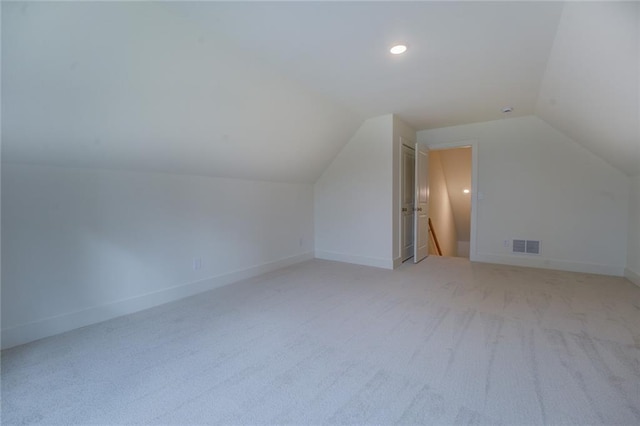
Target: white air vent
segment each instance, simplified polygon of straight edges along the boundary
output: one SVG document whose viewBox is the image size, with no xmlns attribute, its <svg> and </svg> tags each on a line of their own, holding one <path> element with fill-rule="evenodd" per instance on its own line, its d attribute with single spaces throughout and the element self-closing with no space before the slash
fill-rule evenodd
<svg viewBox="0 0 640 426">
<path fill-rule="evenodd" d="M 514 239 L 512 242 L 512 249 L 513 253 L 534 254 L 540 254 L 540 240 L 530 240 Z"/>
<path fill-rule="evenodd" d="M 540 241 L 534 240 L 527 240 L 526 243 L 526 253 L 531 254 L 540 254 Z"/>
<path fill-rule="evenodd" d="M 516 253 L 525 253 L 526 251 L 526 240 L 513 240 L 513 252 Z"/>
</svg>

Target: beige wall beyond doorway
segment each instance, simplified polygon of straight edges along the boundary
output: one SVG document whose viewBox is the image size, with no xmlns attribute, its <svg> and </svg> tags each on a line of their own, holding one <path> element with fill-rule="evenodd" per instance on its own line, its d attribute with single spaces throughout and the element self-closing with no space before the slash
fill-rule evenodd
<svg viewBox="0 0 640 426">
<path fill-rule="evenodd" d="M 430 207 L 430 215 L 435 233 L 444 256 L 469 257 L 470 238 L 471 186 L 471 180 L 472 160 L 470 147 L 431 151 L 429 163 Z M 437 254 L 433 238 L 431 238 L 430 247 L 430 254 Z M 465 193 L 466 188 L 469 192 Z"/>
</svg>

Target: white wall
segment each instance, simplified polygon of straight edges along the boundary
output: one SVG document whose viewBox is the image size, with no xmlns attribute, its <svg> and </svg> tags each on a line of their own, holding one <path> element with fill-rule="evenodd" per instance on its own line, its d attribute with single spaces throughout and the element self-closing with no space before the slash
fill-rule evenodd
<svg viewBox="0 0 640 426">
<path fill-rule="evenodd" d="M 366 120 L 314 185 L 315 213 L 315 256 L 321 258 L 386 268 L 393 268 L 392 247 L 392 143 L 393 119 L 392 114 Z"/>
<path fill-rule="evenodd" d="M 472 260 L 618 275 L 622 275 L 626 260 L 629 187 L 629 178 L 535 116 L 529 116 L 418 132 L 418 140 L 429 145 L 474 139 L 478 141 L 478 196 L 476 256 Z M 514 238 L 535 239 L 541 240 L 541 252 L 540 256 L 512 254 L 503 242 Z"/>
<path fill-rule="evenodd" d="M 197 176 L 17 165 L 4 163 L 2 167 L 2 346 L 7 347 L 177 299 L 292 263 L 313 257 L 313 185 L 260 182 Z M 201 257 L 202 269 L 194 270 L 192 261 Z"/>
<path fill-rule="evenodd" d="M 630 280 L 640 286 L 640 175 L 631 178 L 630 192 L 629 211 L 628 241 L 627 256 L 627 262 L 625 272 L 625 276 Z"/>
<path fill-rule="evenodd" d="M 401 209 L 402 179 L 402 148 L 403 140 L 410 146 L 414 146 L 416 142 L 416 131 L 404 122 L 394 115 L 393 118 L 393 149 L 392 153 L 393 171 L 393 192 L 391 210 L 392 208 L 393 234 L 393 253 L 394 267 L 399 267 L 402 263 L 402 243 L 400 237 L 402 233 Z"/>
<path fill-rule="evenodd" d="M 455 220 L 444 173 L 441 160 L 441 151 L 434 150 L 429 153 L 429 214 L 443 256 L 457 256 L 457 243 L 458 237 Z M 429 253 L 437 255 L 437 251 L 433 238 L 430 238 Z"/>
</svg>

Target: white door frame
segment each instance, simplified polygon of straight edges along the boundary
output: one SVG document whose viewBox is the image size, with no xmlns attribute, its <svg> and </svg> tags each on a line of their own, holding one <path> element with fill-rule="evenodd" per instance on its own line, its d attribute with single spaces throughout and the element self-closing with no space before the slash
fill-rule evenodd
<svg viewBox="0 0 640 426">
<path fill-rule="evenodd" d="M 426 144 L 430 151 L 451 149 L 458 148 L 471 147 L 472 151 L 471 193 L 471 207 L 470 242 L 469 259 L 473 261 L 477 260 L 477 223 L 478 199 L 482 199 L 482 195 L 478 190 L 478 145 L 477 140 L 461 140 L 463 141 L 458 141 L 436 144 Z"/>
</svg>

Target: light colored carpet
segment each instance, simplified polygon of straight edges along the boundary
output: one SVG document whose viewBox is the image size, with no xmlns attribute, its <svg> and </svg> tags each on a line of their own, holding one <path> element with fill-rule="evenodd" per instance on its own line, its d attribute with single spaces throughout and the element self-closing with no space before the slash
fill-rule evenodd
<svg viewBox="0 0 640 426">
<path fill-rule="evenodd" d="M 2 355 L 2 424 L 42 423 L 47 424 L 370 424 L 640 424 L 640 288 L 621 278 L 471 263 L 463 259 L 431 257 L 417 265 L 405 265 L 394 271 L 314 260 L 156 308 L 4 351 Z"/>
</svg>

